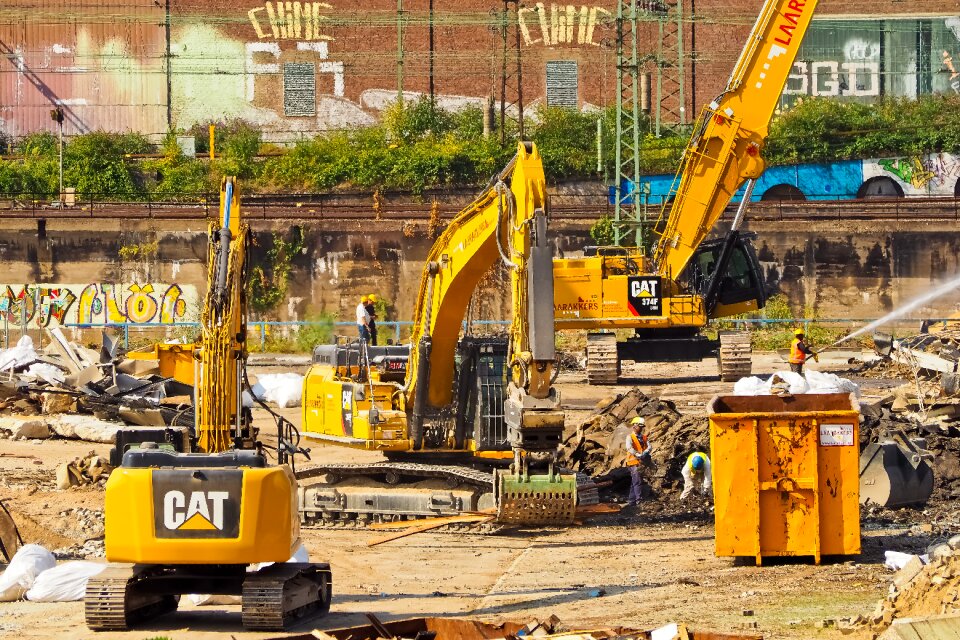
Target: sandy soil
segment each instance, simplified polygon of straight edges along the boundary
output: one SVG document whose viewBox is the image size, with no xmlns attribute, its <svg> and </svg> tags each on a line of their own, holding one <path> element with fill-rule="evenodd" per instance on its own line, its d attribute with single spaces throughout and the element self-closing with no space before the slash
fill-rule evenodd
<svg viewBox="0 0 960 640">
<path fill-rule="evenodd" d="M 744 566 L 713 555 L 713 518 L 705 508 L 662 515 L 650 510 L 637 514 L 606 516 L 575 528 L 481 535 L 471 534 L 422 534 L 372 548 L 365 546 L 371 532 L 347 530 L 305 530 L 304 539 L 312 560 L 332 563 L 335 595 L 331 615 L 296 627 L 295 632 L 365 623 L 364 612 L 373 612 L 384 619 L 430 616 L 468 616 L 495 621 L 524 621 L 553 614 L 580 628 L 615 625 L 650 628 L 676 620 L 698 628 L 733 631 L 755 626 L 767 638 L 867 638 L 869 633 L 844 635 L 838 631 L 815 628 L 819 621 L 869 613 L 888 588 L 889 572 L 882 567 L 884 549 L 921 551 L 928 539 L 911 534 L 910 522 L 898 527 L 864 522 L 863 555 L 814 566 L 803 562 L 781 562 L 762 567 Z M 103 509 L 103 491 L 91 488 L 57 491 L 52 483 L 55 465 L 95 450 L 105 456 L 110 446 L 57 440 L 39 442 L 0 440 L 0 497 L 18 517 L 25 539 L 53 548 L 97 537 L 99 530 L 81 525 L 72 508 Z M 587 387 L 580 372 L 563 373 L 559 383 L 570 424 L 577 424 L 603 398 L 637 383 L 646 393 L 674 400 L 682 413 L 699 413 L 712 395 L 729 391 L 731 385 L 715 381 L 715 362 L 627 368 L 628 383 L 616 388 Z M 180 611 L 157 620 L 147 628 L 125 633 L 99 633 L 96 638 L 188 638 L 275 637 L 283 634 L 244 634 L 237 607 L 199 608 L 185 602 Z M 20 602 L 0 604 L 0 636 L 27 638 L 88 638 L 94 635 L 84 627 L 82 602 L 51 604 Z M 344 461 L 377 458 L 376 454 L 312 445 L 315 459 Z M 784 367 L 776 354 L 756 354 L 754 371 L 762 375 Z M 864 397 L 881 396 L 895 381 L 866 380 Z M 821 361 L 820 369 L 843 370 L 848 354 Z M 284 412 L 299 425 L 299 412 L 295 409 Z M 676 378 L 665 383 L 666 372 Z"/>
</svg>

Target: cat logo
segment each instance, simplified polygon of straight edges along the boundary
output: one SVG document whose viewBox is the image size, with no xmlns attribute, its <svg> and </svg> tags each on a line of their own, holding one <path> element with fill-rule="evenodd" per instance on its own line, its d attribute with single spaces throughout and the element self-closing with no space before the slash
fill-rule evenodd
<svg viewBox="0 0 960 640">
<path fill-rule="evenodd" d="M 157 469 L 152 472 L 154 527 L 156 538 L 235 538 L 239 536 L 240 511 L 243 492 L 243 471 L 235 469 L 208 469 L 198 470 L 176 469 Z"/>
<path fill-rule="evenodd" d="M 648 277 L 630 276 L 628 280 L 628 309 L 635 316 L 661 316 L 663 312 L 661 281 L 660 277 Z"/>
<path fill-rule="evenodd" d="M 224 525 L 224 503 L 230 495 L 225 491 L 213 491 L 207 492 L 197 491 L 191 492 L 188 500 L 183 491 L 173 490 L 166 492 L 163 500 L 164 510 L 164 526 L 171 530 L 191 530 L 195 531 L 206 530 L 222 530 Z"/>
</svg>

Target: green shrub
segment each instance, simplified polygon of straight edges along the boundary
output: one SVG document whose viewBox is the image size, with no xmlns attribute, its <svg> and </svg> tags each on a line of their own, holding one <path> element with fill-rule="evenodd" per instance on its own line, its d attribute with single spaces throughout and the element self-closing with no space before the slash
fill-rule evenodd
<svg viewBox="0 0 960 640">
<path fill-rule="evenodd" d="M 303 352 L 311 352 L 315 346 L 323 344 L 330 344 L 335 334 L 335 314 L 325 313 L 310 318 L 306 321 L 310 324 L 300 326 L 296 338 L 296 345 L 299 350 Z"/>
<path fill-rule="evenodd" d="M 100 131 L 73 137 L 64 147 L 64 186 L 75 187 L 79 197 L 110 197 L 125 200 L 141 199 L 146 192 L 142 187 L 142 174 L 132 171 L 132 164 L 126 160 L 127 155 L 148 153 L 152 150 L 148 140 L 138 134 L 115 134 Z"/>
</svg>

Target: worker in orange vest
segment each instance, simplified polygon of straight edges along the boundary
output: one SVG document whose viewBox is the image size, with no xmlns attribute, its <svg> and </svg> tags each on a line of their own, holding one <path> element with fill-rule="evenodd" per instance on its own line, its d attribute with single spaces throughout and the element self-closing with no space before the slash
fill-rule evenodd
<svg viewBox="0 0 960 640">
<path fill-rule="evenodd" d="M 640 467 L 641 463 L 649 464 L 651 451 L 647 436 L 642 433 L 644 425 L 644 418 L 637 416 L 632 419 L 631 424 L 632 428 L 626 439 L 625 447 L 627 452 L 626 464 L 630 472 L 631 484 L 627 507 L 637 506 L 641 498 L 642 479 Z"/>
<path fill-rule="evenodd" d="M 818 361 L 818 355 L 804 343 L 804 336 L 803 329 L 797 328 L 794 333 L 795 337 L 791 344 L 790 350 L 789 361 L 791 371 L 801 374 L 803 373 L 803 366 L 808 356 L 810 356 L 816 361 Z"/>
</svg>

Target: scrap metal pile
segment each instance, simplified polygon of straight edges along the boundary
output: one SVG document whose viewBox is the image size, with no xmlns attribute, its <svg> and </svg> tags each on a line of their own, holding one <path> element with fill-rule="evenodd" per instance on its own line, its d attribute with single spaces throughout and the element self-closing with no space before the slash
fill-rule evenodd
<svg viewBox="0 0 960 640">
<path fill-rule="evenodd" d="M 47 438 L 53 435 L 105 443 L 113 442 L 117 431 L 127 426 L 191 428 L 193 424 L 192 387 L 169 377 L 160 376 L 157 360 L 137 360 L 119 357 L 117 345 L 104 334 L 102 347 L 99 352 L 68 341 L 58 327 L 47 331 L 50 340 L 44 349 L 37 351 L 30 336 L 23 336 L 14 347 L 0 350 L 0 432 L 19 439 Z"/>
</svg>

